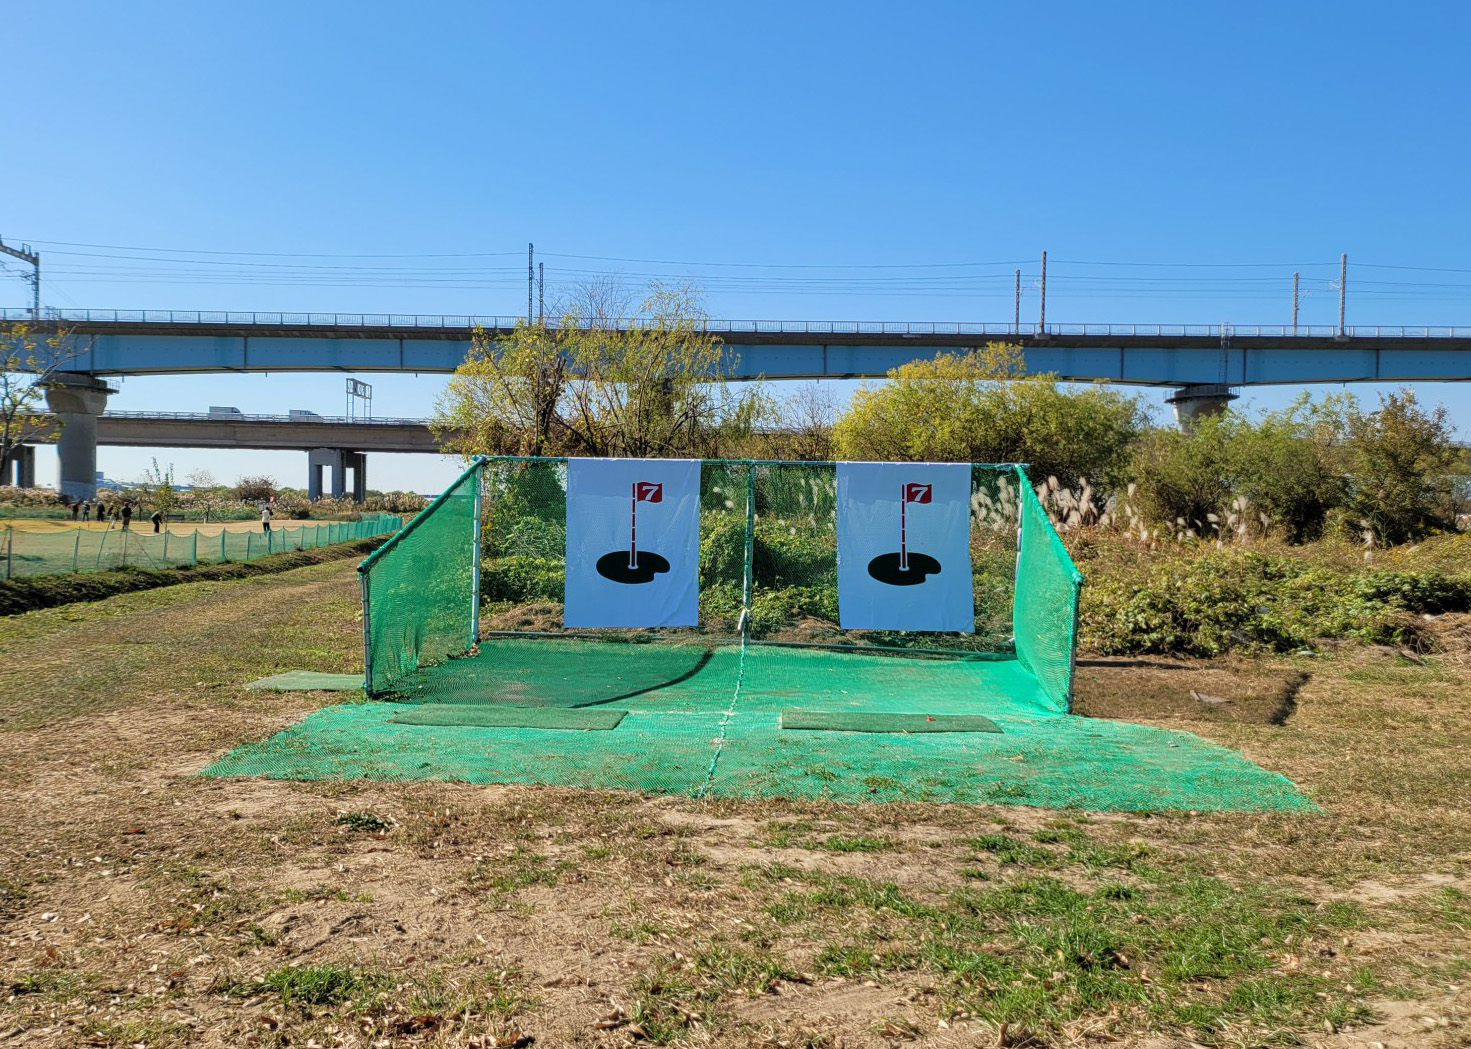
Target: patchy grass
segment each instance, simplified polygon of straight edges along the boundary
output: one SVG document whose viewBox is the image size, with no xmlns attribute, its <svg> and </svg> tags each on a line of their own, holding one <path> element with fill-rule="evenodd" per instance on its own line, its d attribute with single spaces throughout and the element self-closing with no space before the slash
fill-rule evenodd
<svg viewBox="0 0 1471 1049">
<path fill-rule="evenodd" d="M 390 818 L 371 812 L 346 812 L 337 816 L 333 823 L 353 831 L 373 834 L 384 833 L 392 828 L 393 822 Z"/>
<path fill-rule="evenodd" d="M 331 1005 L 362 1000 L 393 983 L 386 975 L 376 970 L 341 964 L 310 964 L 298 966 L 283 966 L 267 972 L 258 982 L 259 990 L 276 995 L 283 1005 Z"/>
<path fill-rule="evenodd" d="M 1157 1037 L 1212 1046 L 1288 1045 L 1330 1038 L 1329 1028 L 1389 1044 L 1464 1040 L 1471 972 L 1471 816 L 1465 808 L 1465 725 L 1471 716 L 1471 668 L 1435 620 L 1440 655 L 1351 646 L 1310 656 L 1186 664 L 1193 688 L 1231 701 L 1213 709 L 1165 695 L 1170 669 L 1139 715 L 1206 735 L 1299 782 L 1324 808 L 1322 815 L 1048 812 L 1021 808 L 647 798 L 627 793 L 435 783 L 216 781 L 192 775 L 221 752 L 335 701 L 330 695 L 244 693 L 240 683 L 291 667 L 350 671 L 361 657 L 353 566 L 343 561 L 233 582 L 203 581 L 0 619 L 0 820 L 9 848 L 0 854 L 0 1030 L 26 1030 L 38 1044 L 184 1046 L 383 1044 L 428 1046 L 666 1044 L 886 1047 L 897 1044 L 1063 1045 Z M 1128 715 L 1129 667 L 1109 665 L 1111 717 Z M 1221 714 L 1234 703 L 1257 703 L 1250 717 Z"/>
</svg>

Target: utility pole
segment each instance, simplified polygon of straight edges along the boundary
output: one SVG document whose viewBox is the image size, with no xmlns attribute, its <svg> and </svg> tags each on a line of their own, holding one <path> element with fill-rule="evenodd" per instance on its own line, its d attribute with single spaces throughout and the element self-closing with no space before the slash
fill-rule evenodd
<svg viewBox="0 0 1471 1049">
<path fill-rule="evenodd" d="M 1295 272 L 1293 276 L 1292 317 L 1292 333 L 1295 337 L 1298 332 L 1299 300 L 1299 291 L 1300 273 Z"/>
<path fill-rule="evenodd" d="M 538 263 L 538 312 L 537 314 L 539 323 L 544 323 L 544 311 L 545 307 L 544 290 L 544 263 Z"/>
<path fill-rule="evenodd" d="M 535 279 L 534 244 L 528 242 L 528 286 L 527 313 L 526 317 L 528 326 L 533 323 L 533 302 Z"/>
<path fill-rule="evenodd" d="M 1343 253 L 1340 260 L 1339 303 L 1339 338 L 1346 337 L 1345 317 L 1346 301 L 1347 255 Z"/>
<path fill-rule="evenodd" d="M 35 322 L 40 320 L 40 256 L 27 244 L 22 245 L 19 250 L 6 245 L 0 240 L 0 252 L 30 264 L 34 269 L 33 274 L 26 279 L 32 284 L 32 318 Z"/>
<path fill-rule="evenodd" d="M 1020 316 L 1021 294 L 1021 269 L 1015 270 L 1015 286 L 1014 317 L 1013 334 L 1020 334 Z"/>
<path fill-rule="evenodd" d="M 1043 250 L 1041 258 L 1040 307 L 1039 334 L 1046 334 L 1046 320 L 1045 316 L 1046 306 L 1047 257 L 1047 252 Z"/>
</svg>

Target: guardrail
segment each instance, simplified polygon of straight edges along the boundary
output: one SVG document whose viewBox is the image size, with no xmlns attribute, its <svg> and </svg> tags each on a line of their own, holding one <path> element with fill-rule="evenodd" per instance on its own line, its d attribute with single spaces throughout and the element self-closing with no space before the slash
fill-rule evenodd
<svg viewBox="0 0 1471 1049">
<path fill-rule="evenodd" d="M 377 426 L 403 426 L 428 427 L 428 419 L 417 418 L 324 416 L 318 415 L 300 416 L 264 414 L 208 413 L 129 411 L 109 411 L 103 413 L 102 418 L 127 418 L 143 420 L 169 420 L 215 422 L 244 422 L 352 425 Z"/>
<path fill-rule="evenodd" d="M 1057 336 L 1223 338 L 1333 338 L 1341 334 L 1350 338 L 1471 338 L 1471 326 L 1351 326 L 1341 330 L 1335 326 L 1247 325 L 1224 324 L 1180 325 L 1094 323 L 1037 325 L 1004 323 L 876 321 L 709 320 L 702 329 L 714 334 L 778 334 L 939 336 L 969 335 L 1014 337 Z M 277 328 L 323 327 L 328 328 L 459 330 L 508 330 L 523 322 L 525 317 L 492 315 L 431 315 L 79 309 L 43 311 L 42 320 L 57 323 L 219 325 Z M 31 321 L 32 311 L 23 308 L 0 308 L 0 321 Z M 634 317 L 615 321 L 620 328 L 645 326 L 651 319 Z"/>
</svg>

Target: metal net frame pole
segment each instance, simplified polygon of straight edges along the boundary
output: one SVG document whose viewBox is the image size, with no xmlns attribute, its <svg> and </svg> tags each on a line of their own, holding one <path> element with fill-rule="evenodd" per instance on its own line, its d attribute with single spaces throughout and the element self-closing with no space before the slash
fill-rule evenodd
<svg viewBox="0 0 1471 1049">
<path fill-rule="evenodd" d="M 483 525 L 482 521 L 485 474 L 485 461 L 482 457 L 475 463 L 474 496 L 472 522 L 473 538 L 470 628 L 469 646 L 473 647 L 479 643 L 480 623 L 481 564 L 483 537 Z"/>
</svg>

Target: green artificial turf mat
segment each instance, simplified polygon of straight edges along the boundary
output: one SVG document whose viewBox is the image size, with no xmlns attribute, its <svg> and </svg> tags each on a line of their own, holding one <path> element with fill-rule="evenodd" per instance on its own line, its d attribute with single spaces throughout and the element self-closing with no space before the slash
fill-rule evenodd
<svg viewBox="0 0 1471 1049">
<path fill-rule="evenodd" d="M 587 731 L 615 729 L 627 714 L 626 710 L 543 707 L 526 707 L 428 703 L 407 707 L 388 720 L 394 724 L 465 727 L 550 729 Z"/>
<path fill-rule="evenodd" d="M 361 691 L 364 684 L 363 674 L 338 674 L 299 670 L 294 670 L 248 683 L 245 688 L 255 690 L 288 691 Z"/>
<path fill-rule="evenodd" d="M 813 730 L 882 733 L 965 732 L 981 732 L 1000 733 L 1001 729 L 991 719 L 978 715 L 929 715 L 921 713 L 888 712 L 866 713 L 847 711 L 828 711 L 787 708 L 781 711 L 781 728 L 785 730 Z"/>
</svg>

